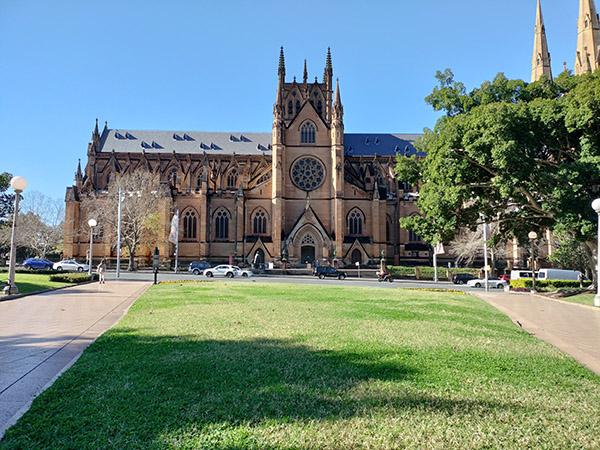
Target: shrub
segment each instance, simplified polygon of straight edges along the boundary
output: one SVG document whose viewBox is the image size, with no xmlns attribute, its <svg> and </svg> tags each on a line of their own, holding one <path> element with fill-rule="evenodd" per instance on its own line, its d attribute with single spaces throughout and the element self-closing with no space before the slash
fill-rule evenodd
<svg viewBox="0 0 600 450">
<path fill-rule="evenodd" d="M 580 288 L 580 282 L 576 280 L 536 280 L 536 289 L 545 290 L 556 290 L 560 288 Z M 532 286 L 532 280 L 528 279 L 518 278 L 520 279 L 511 280 L 510 282 L 512 289 L 525 289 L 530 290 Z M 592 282 L 590 281 L 584 281 L 582 286 L 586 287 L 590 286 Z"/>
<path fill-rule="evenodd" d="M 98 275 L 93 273 L 91 277 L 86 273 L 58 273 L 50 276 L 50 281 L 62 282 L 69 283 L 80 283 L 98 279 Z"/>
<path fill-rule="evenodd" d="M 395 277 L 408 277 L 412 278 L 416 277 L 416 269 L 419 269 L 419 279 L 434 279 L 434 268 L 427 266 L 418 267 L 400 266 L 388 266 L 388 270 L 391 275 Z M 438 279 L 447 279 L 447 271 L 450 270 L 450 274 L 461 273 L 468 273 L 478 277 L 481 269 L 473 268 L 456 268 L 448 269 L 441 265 L 438 269 Z"/>
</svg>

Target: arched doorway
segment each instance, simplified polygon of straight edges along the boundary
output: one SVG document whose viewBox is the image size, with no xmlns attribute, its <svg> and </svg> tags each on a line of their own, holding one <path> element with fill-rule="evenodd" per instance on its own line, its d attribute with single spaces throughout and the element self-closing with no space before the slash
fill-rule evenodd
<svg viewBox="0 0 600 450">
<path fill-rule="evenodd" d="M 355 262 L 362 263 L 362 254 L 360 250 L 358 249 L 354 249 L 351 256 L 352 262 L 353 264 L 357 263 Z"/>
<path fill-rule="evenodd" d="M 265 259 L 264 251 L 260 248 L 256 250 L 256 251 L 253 258 L 253 267 L 257 269 L 263 266 Z"/>
<path fill-rule="evenodd" d="M 311 264 L 314 262 L 316 249 L 315 250 L 316 243 L 314 237 L 310 234 L 306 234 L 302 239 L 300 243 L 301 263 L 307 264 Z"/>
</svg>

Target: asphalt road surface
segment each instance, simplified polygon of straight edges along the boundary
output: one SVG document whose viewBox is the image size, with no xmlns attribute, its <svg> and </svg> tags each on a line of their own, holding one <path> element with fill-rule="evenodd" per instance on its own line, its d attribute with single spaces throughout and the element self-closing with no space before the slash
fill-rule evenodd
<svg viewBox="0 0 600 450">
<path fill-rule="evenodd" d="M 439 289 L 453 289 L 471 292 L 484 291 L 483 287 L 478 289 L 469 287 L 465 285 L 455 285 L 448 281 L 440 281 L 436 283 L 426 280 L 421 281 L 413 280 L 401 280 L 395 279 L 392 283 L 386 282 L 380 282 L 374 277 L 367 278 L 349 277 L 343 280 L 339 280 L 335 278 L 326 278 L 322 280 L 314 276 L 302 275 L 292 275 L 282 276 L 274 275 L 258 274 L 250 278 L 240 277 L 235 277 L 227 281 L 244 282 L 279 283 L 310 284 L 316 284 L 369 287 L 392 288 L 405 287 Z M 209 279 L 201 275 L 197 275 L 187 272 L 160 271 L 157 276 L 157 281 L 196 280 Z M 120 271 L 119 280 L 153 281 L 155 275 L 150 271 L 142 271 L 134 272 Z M 106 278 L 108 282 L 117 279 L 115 271 L 109 271 Z M 219 278 L 211 278 L 214 280 Z"/>
</svg>

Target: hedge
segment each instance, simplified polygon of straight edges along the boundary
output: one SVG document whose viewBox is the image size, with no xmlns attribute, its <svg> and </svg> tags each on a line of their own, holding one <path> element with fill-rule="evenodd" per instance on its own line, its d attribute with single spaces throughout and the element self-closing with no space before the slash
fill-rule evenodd
<svg viewBox="0 0 600 450">
<path fill-rule="evenodd" d="M 427 266 L 416 267 L 406 266 L 388 266 L 388 270 L 391 275 L 397 277 L 427 279 L 434 279 L 434 268 Z M 468 273 L 473 275 L 479 277 L 481 269 L 475 268 L 456 268 L 448 269 L 442 265 L 438 269 L 438 279 L 447 279 L 447 271 L 449 270 L 451 274 L 462 273 Z"/>
<path fill-rule="evenodd" d="M 580 282 L 576 280 L 536 280 L 536 289 L 556 290 L 560 288 L 580 288 Z M 522 288 L 531 290 L 532 286 L 532 279 L 518 278 L 520 279 L 511 280 L 510 284 L 513 289 L 517 289 Z M 582 286 L 587 287 L 593 283 L 590 281 L 584 281 Z"/>
<path fill-rule="evenodd" d="M 93 273 L 91 277 L 86 273 L 58 273 L 50 276 L 50 281 L 70 283 L 80 283 L 98 279 L 98 275 Z"/>
</svg>

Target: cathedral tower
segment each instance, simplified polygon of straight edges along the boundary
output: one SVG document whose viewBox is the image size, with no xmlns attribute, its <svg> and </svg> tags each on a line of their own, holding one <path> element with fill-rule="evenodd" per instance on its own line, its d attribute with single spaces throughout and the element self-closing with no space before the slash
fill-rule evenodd
<svg viewBox="0 0 600 450">
<path fill-rule="evenodd" d="M 593 0 L 580 0 L 579 16 L 578 23 L 578 31 L 577 50 L 575 64 L 575 74 L 578 75 L 588 72 L 592 72 L 599 67 L 600 55 L 600 29 L 598 17 Z"/>
<path fill-rule="evenodd" d="M 538 0 L 537 5 L 534 45 L 533 53 L 531 82 L 538 81 L 542 76 L 546 76 L 547 80 L 552 80 L 552 76 L 550 60 L 550 55 L 548 48 L 544 23 L 541 8 L 540 0 Z"/>
</svg>

